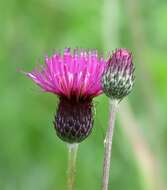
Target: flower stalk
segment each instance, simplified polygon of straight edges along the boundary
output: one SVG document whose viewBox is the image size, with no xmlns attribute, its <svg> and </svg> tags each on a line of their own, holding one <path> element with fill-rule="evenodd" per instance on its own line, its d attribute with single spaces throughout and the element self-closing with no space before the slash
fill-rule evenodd
<svg viewBox="0 0 167 190">
<path fill-rule="evenodd" d="M 68 144 L 68 169 L 67 180 L 68 190 L 74 190 L 75 188 L 75 183 L 76 167 L 76 160 L 77 156 L 78 144 L 74 143 L 76 144 Z"/>
<path fill-rule="evenodd" d="M 104 155 L 103 172 L 103 188 L 101 189 L 105 190 L 108 190 L 109 182 L 110 165 L 111 156 L 112 148 L 113 135 L 115 122 L 116 115 L 118 104 L 118 100 L 111 100 L 111 106 L 110 117 L 108 131 L 107 129 L 106 136 L 104 142 L 105 149 L 104 151 Z"/>
</svg>

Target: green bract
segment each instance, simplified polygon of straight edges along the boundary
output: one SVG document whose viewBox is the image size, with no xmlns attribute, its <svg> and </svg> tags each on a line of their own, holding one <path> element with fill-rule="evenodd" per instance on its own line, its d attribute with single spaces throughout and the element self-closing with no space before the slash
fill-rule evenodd
<svg viewBox="0 0 167 190">
<path fill-rule="evenodd" d="M 125 49 L 118 49 L 113 53 L 112 57 L 110 57 L 107 63 L 106 67 L 102 76 L 102 85 L 103 91 L 109 98 L 114 99 L 120 100 L 126 96 L 130 93 L 133 87 L 134 81 L 134 66 L 132 62 L 132 55 Z"/>
</svg>

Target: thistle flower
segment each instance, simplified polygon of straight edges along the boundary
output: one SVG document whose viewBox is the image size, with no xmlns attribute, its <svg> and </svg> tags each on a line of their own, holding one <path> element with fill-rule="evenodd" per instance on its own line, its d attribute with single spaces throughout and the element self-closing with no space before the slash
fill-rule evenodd
<svg viewBox="0 0 167 190">
<path fill-rule="evenodd" d="M 104 58 L 98 58 L 97 51 L 75 50 L 71 54 L 70 48 L 66 48 L 63 55 L 56 53 L 51 57 L 45 57 L 45 66 L 40 69 L 41 70 L 35 69 L 34 71 L 27 73 L 28 78 L 29 77 L 46 92 L 50 92 L 57 95 L 59 98 L 59 102 L 56 115 L 55 116 L 54 126 L 58 137 L 64 141 L 71 143 L 82 142 L 91 132 L 93 125 L 94 118 L 93 117 L 93 104 L 92 102 L 93 98 L 101 94 L 102 92 L 100 81 L 104 68 Z"/>
<path fill-rule="evenodd" d="M 134 66 L 132 62 L 132 54 L 128 52 L 128 50 L 121 48 L 122 49 L 117 49 L 109 59 L 107 62 L 107 64 L 102 77 L 102 87 L 105 94 L 112 99 L 115 99 L 120 100 L 126 96 L 130 93 L 133 87 L 134 81 Z"/>
</svg>

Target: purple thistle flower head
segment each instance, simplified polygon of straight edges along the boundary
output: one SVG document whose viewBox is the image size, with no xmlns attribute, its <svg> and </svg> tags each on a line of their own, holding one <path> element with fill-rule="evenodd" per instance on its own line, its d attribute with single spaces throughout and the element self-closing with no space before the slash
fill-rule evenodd
<svg viewBox="0 0 167 190">
<path fill-rule="evenodd" d="M 128 95 L 131 91 L 133 87 L 134 83 L 134 66 L 132 60 L 132 55 L 128 50 L 121 48 L 119 49 L 117 49 L 113 52 L 112 57 L 109 58 L 107 62 L 106 67 L 102 76 L 102 87 L 105 94 L 112 99 L 115 99 L 120 100 L 124 97 Z"/>
<path fill-rule="evenodd" d="M 93 126 L 93 108 L 92 99 L 102 93 L 101 82 L 101 78 L 104 68 L 105 62 L 103 58 L 99 58 L 97 51 L 91 51 L 81 50 L 75 49 L 73 53 L 71 53 L 70 48 L 66 48 L 63 55 L 56 53 L 51 57 L 45 57 L 45 66 L 39 70 L 35 69 L 34 71 L 27 73 L 28 78 L 29 77 L 46 92 L 50 92 L 58 95 L 59 99 L 59 103 L 54 123 L 57 134 L 61 139 L 70 143 L 80 142 L 86 138 L 90 133 Z"/>
</svg>

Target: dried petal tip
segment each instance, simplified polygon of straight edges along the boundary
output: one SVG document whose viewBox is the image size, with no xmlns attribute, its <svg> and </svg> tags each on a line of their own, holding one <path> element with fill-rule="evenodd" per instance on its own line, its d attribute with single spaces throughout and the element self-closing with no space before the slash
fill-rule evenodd
<svg viewBox="0 0 167 190">
<path fill-rule="evenodd" d="M 105 69 L 102 76 L 102 87 L 105 94 L 112 99 L 115 99 L 120 100 L 126 96 L 130 93 L 133 87 L 134 81 L 134 66 L 132 62 L 132 55 L 125 49 L 117 49 L 109 59 L 108 61 Z"/>
<path fill-rule="evenodd" d="M 80 102 L 72 101 L 65 98 L 60 98 L 60 101 L 58 107 L 57 114 L 56 114 L 54 123 L 56 132 L 58 137 L 64 141 L 68 142 L 69 143 L 77 143 L 83 141 L 91 132 L 93 126 L 93 122 L 94 120 L 93 115 L 92 102 L 89 100 L 84 101 Z"/>
</svg>

